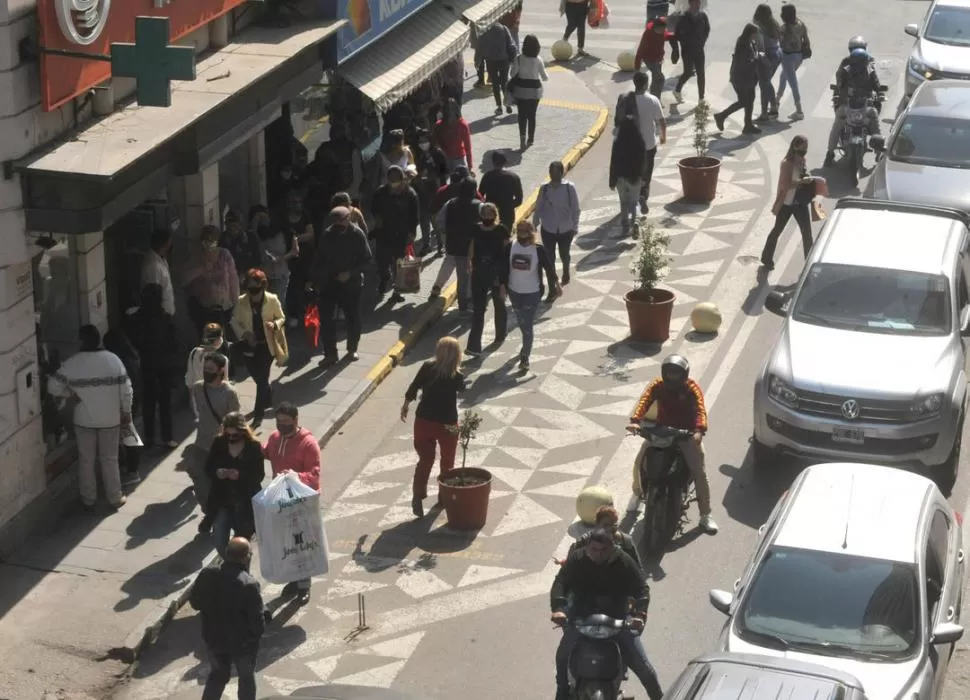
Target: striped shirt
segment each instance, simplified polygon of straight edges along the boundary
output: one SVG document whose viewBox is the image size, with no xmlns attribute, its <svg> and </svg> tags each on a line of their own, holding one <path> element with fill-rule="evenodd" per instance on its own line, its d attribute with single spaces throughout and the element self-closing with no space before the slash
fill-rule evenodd
<svg viewBox="0 0 970 700">
<path fill-rule="evenodd" d="M 633 423 L 639 423 L 656 401 L 658 409 L 657 423 L 669 427 L 705 433 L 709 427 L 704 396 L 700 386 L 692 379 L 687 379 L 683 391 L 673 392 L 666 389 L 662 378 L 656 378 L 645 388 L 629 420 Z"/>
</svg>

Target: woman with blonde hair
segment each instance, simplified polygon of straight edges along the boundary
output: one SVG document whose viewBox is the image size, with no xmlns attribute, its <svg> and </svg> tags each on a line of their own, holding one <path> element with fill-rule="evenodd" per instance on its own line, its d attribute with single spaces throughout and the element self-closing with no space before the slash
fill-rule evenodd
<svg viewBox="0 0 970 700">
<path fill-rule="evenodd" d="M 800 229 L 804 254 L 807 260 L 813 241 L 813 235 L 811 223 L 810 205 L 816 193 L 817 179 L 808 175 L 806 160 L 808 141 L 804 135 L 797 135 L 792 140 L 788 151 L 782 162 L 775 200 L 771 211 L 775 216 L 775 223 L 768 235 L 761 257 L 761 263 L 769 271 L 774 268 L 774 253 L 779 238 L 785 229 L 790 219 L 794 217 Z"/>
<path fill-rule="evenodd" d="M 259 492 L 265 475 L 263 450 L 259 441 L 241 413 L 232 411 L 223 418 L 221 432 L 213 441 L 206 463 L 206 471 L 211 483 L 208 499 L 208 515 L 213 518 L 213 533 L 216 551 L 223 557 L 230 538 L 230 532 L 235 536 L 251 539 L 255 531 L 252 497 Z"/>
<path fill-rule="evenodd" d="M 428 482 L 436 453 L 436 449 L 440 449 L 439 471 L 442 475 L 453 469 L 458 442 L 458 394 L 465 388 L 465 379 L 459 368 L 462 360 L 462 350 L 458 340 L 450 335 L 438 339 L 434 359 L 423 364 L 405 394 L 405 400 L 400 413 L 402 422 L 407 420 L 410 404 L 417 399 L 419 390 L 422 394 L 415 413 L 413 444 L 418 456 L 412 487 L 412 511 L 418 519 L 424 516 L 423 500 L 427 497 Z"/>
</svg>

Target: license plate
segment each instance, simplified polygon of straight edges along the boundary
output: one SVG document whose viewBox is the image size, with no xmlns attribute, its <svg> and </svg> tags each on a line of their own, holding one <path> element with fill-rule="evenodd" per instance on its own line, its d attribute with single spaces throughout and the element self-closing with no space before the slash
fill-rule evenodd
<svg viewBox="0 0 970 700">
<path fill-rule="evenodd" d="M 856 444 L 864 444 L 864 433 L 862 429 L 839 428 L 834 428 L 833 430 L 832 437 L 833 441 L 838 442 Z"/>
</svg>

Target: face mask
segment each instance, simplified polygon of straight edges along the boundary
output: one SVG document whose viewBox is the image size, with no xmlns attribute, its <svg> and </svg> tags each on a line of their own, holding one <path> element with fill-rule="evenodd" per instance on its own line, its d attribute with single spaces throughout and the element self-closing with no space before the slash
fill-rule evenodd
<svg viewBox="0 0 970 700">
<path fill-rule="evenodd" d="M 495 219 L 487 218 L 489 219 L 483 219 L 482 222 L 484 226 L 491 226 L 495 224 Z"/>
<path fill-rule="evenodd" d="M 270 224 L 266 223 L 260 223 L 257 227 L 257 233 L 260 238 L 263 239 L 270 237 L 273 233 L 273 230 Z"/>
<path fill-rule="evenodd" d="M 202 246 L 204 250 L 209 251 L 214 250 L 217 246 L 217 242 L 209 240 L 202 242 Z"/>
<path fill-rule="evenodd" d="M 249 288 L 248 290 L 247 288 L 247 293 L 252 297 L 257 297 L 261 294 L 263 290 L 260 288 Z"/>
<path fill-rule="evenodd" d="M 228 443 L 237 444 L 241 442 L 243 438 L 243 436 L 239 434 L 233 434 L 227 436 Z"/>
<path fill-rule="evenodd" d="M 212 383 L 218 379 L 220 375 L 220 372 L 215 372 L 203 371 L 203 379 L 205 383 Z"/>
<path fill-rule="evenodd" d="M 797 150 L 796 149 L 795 154 L 801 157 L 805 157 L 807 154 L 807 150 Z"/>
<path fill-rule="evenodd" d="M 428 142 L 420 142 L 419 145 L 420 150 L 424 151 L 428 151 L 430 148 L 430 143 Z"/>
<path fill-rule="evenodd" d="M 294 425 L 283 424 L 277 421 L 277 428 L 281 435 L 290 435 L 296 431 L 296 426 Z"/>
</svg>

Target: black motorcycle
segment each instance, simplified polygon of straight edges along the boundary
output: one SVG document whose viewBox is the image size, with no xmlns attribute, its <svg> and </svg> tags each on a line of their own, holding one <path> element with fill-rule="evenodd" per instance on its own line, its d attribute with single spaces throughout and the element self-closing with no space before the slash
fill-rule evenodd
<svg viewBox="0 0 970 700">
<path fill-rule="evenodd" d="M 622 630 L 630 628 L 630 620 L 616 619 L 600 613 L 585 618 L 573 620 L 568 623 L 577 629 L 580 636 L 570 652 L 568 665 L 572 696 L 576 700 L 620 700 L 623 696 L 620 689 L 627 671 L 619 645 L 615 638 Z"/>
<path fill-rule="evenodd" d="M 647 553 L 659 553 L 682 527 L 684 515 L 692 499 L 692 476 L 680 449 L 680 443 L 694 437 L 692 431 L 644 422 L 639 425 L 638 435 L 648 441 L 649 446 L 639 466 L 641 488 L 645 509 L 642 537 L 642 546 Z"/>
<path fill-rule="evenodd" d="M 866 152 L 871 150 L 869 143 L 870 134 L 868 113 L 874 107 L 879 114 L 888 86 L 881 86 L 875 96 L 868 90 L 859 95 L 856 90 L 850 89 L 848 99 L 845 104 L 846 112 L 844 124 L 837 147 L 843 154 L 849 166 L 851 182 L 855 187 L 864 171 L 863 159 Z M 833 106 L 837 109 L 839 105 L 839 96 L 836 84 L 830 84 L 830 88 L 833 92 Z"/>
</svg>

